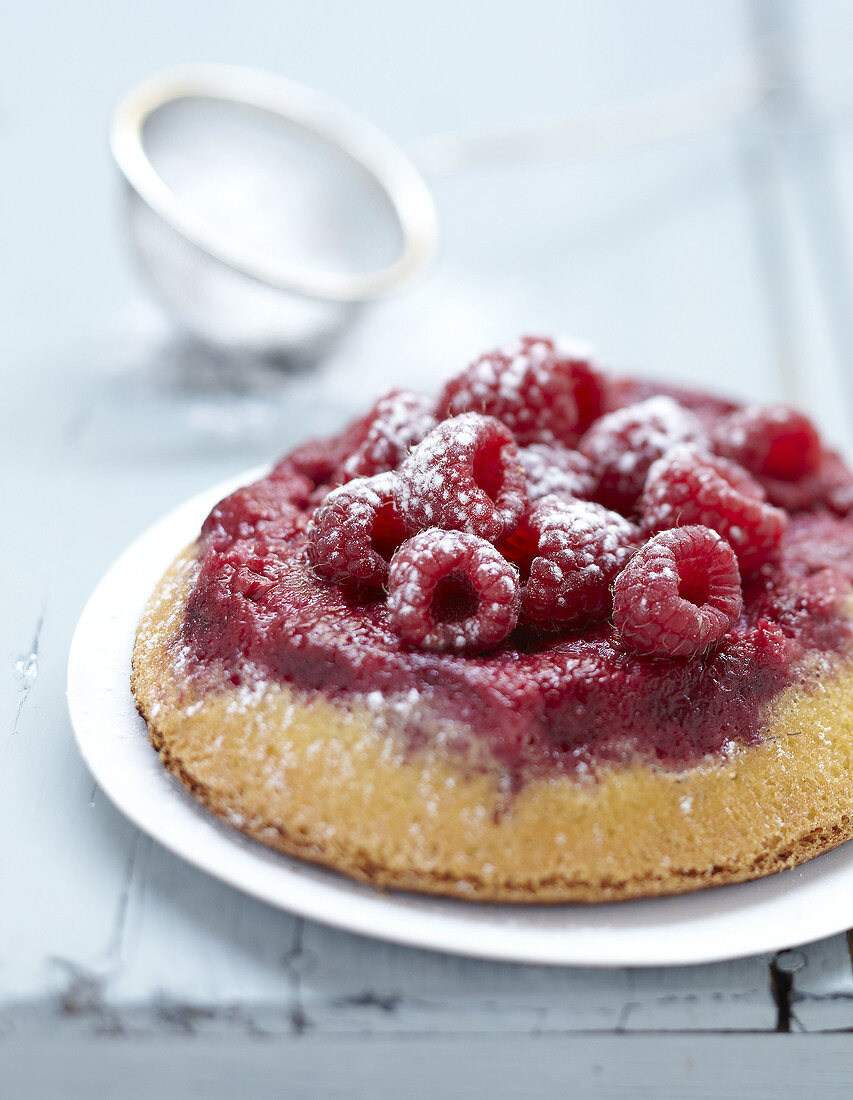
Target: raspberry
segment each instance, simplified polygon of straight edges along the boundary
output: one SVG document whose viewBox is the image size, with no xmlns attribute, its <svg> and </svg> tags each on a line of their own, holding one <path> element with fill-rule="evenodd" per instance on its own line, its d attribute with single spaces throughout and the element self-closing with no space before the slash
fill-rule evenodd
<svg viewBox="0 0 853 1100">
<path fill-rule="evenodd" d="M 742 606 L 740 575 L 735 554 L 726 541 L 707 527 L 696 525 L 662 532 L 636 554 L 617 578 L 614 585 L 613 621 L 624 646 L 642 654 L 675 657 L 688 657 L 706 650 L 729 631 L 739 616 Z"/>
<path fill-rule="evenodd" d="M 573 443 L 602 412 L 605 400 L 605 385 L 602 375 L 590 362 L 591 350 L 581 343 L 561 343 L 545 338 L 526 336 L 504 347 L 485 354 L 446 384 L 438 403 L 438 416 L 445 419 L 471 410 L 496 417 L 512 431 L 520 444 L 543 442 Z"/>
<path fill-rule="evenodd" d="M 271 476 L 275 478 L 282 473 L 287 476 L 294 471 L 310 480 L 314 488 L 324 489 L 341 482 L 340 474 L 344 461 L 363 444 L 369 430 L 371 418 L 370 414 L 352 422 L 339 434 L 325 438 L 309 440 L 289 453 L 274 467 Z"/>
<path fill-rule="evenodd" d="M 523 576 L 528 577 L 522 596 L 522 611 L 528 619 L 546 628 L 577 628 L 609 617 L 612 607 L 611 584 L 633 554 L 639 538 L 638 529 L 620 515 L 589 501 L 564 502 L 548 500 L 537 507 L 526 520 L 520 533 L 528 539 L 526 554 L 520 538 L 511 538 L 505 552 L 519 564 Z"/>
<path fill-rule="evenodd" d="M 280 560 L 259 551 L 254 540 L 236 540 L 222 550 L 209 546 L 202 557 L 198 580 L 188 598 L 185 613 L 186 622 L 190 625 L 201 655 L 204 659 L 247 657 L 254 639 L 269 616 L 269 602 L 275 591 L 281 570 Z"/>
<path fill-rule="evenodd" d="M 384 473 L 372 478 L 356 479 L 331 491 L 316 510 L 308 530 L 308 558 L 316 573 L 325 580 L 342 584 L 355 584 L 367 587 L 380 587 L 386 582 L 389 560 L 406 536 L 396 505 L 396 476 L 392 473 Z"/>
<path fill-rule="evenodd" d="M 392 559 L 389 571 L 388 608 L 391 625 L 401 639 L 409 645 L 432 651 L 481 652 L 494 647 L 506 638 L 516 624 L 519 608 L 519 582 L 517 572 L 490 543 L 474 534 L 432 528 L 415 535 L 401 546 Z"/>
<path fill-rule="evenodd" d="M 853 512 L 853 476 L 842 458 L 835 451 L 825 450 L 817 470 L 795 481 L 788 481 L 765 477 L 760 479 L 770 502 L 791 512 L 801 511 L 822 505 L 839 516 L 846 516 Z"/>
<path fill-rule="evenodd" d="M 412 447 L 421 441 L 435 425 L 434 406 L 429 399 L 408 391 L 393 391 L 380 399 L 369 413 L 369 425 L 364 439 L 343 464 L 344 481 L 361 476 L 370 476 L 386 471 L 396 469 Z"/>
<path fill-rule="evenodd" d="M 290 463 L 289 459 L 285 458 L 278 462 L 270 472 L 266 480 L 275 486 L 277 492 L 281 493 L 283 497 L 298 507 L 303 509 L 308 507 L 315 487 L 313 480 L 298 470 Z"/>
<path fill-rule="evenodd" d="M 853 475 L 843 460 L 833 452 L 829 452 L 825 458 L 824 479 L 825 489 L 823 499 L 827 507 L 838 516 L 845 517 L 853 514 Z"/>
<path fill-rule="evenodd" d="M 822 447 L 820 436 L 811 421 L 803 414 L 786 406 L 778 405 L 752 405 L 734 412 L 720 422 L 713 432 L 713 448 L 717 454 L 737 462 L 755 476 L 789 482 L 795 481 L 814 472 L 821 463 Z"/>
<path fill-rule="evenodd" d="M 440 423 L 414 450 L 399 470 L 398 503 L 407 527 L 412 532 L 435 526 L 475 534 L 496 543 L 515 528 L 527 507 L 527 493 L 524 475 L 512 435 L 500 421 L 474 413 L 468 413 Z"/>
<path fill-rule="evenodd" d="M 240 488 L 216 504 L 202 525 L 201 537 L 210 540 L 212 545 L 223 547 L 236 540 L 250 538 L 261 531 L 276 532 L 281 538 L 289 532 L 293 533 L 302 528 L 304 522 L 302 509 L 306 506 L 310 485 L 308 480 L 294 474 L 290 479 L 265 479 Z"/>
<path fill-rule="evenodd" d="M 697 417 L 667 396 L 655 396 L 637 404 L 625 407 L 604 416 L 593 425 L 580 442 L 579 449 L 590 461 L 596 481 L 595 499 L 608 508 L 626 515 L 632 515 L 644 486 L 646 475 L 652 464 L 676 444 L 686 442 L 704 442 L 705 434 Z"/>
<path fill-rule="evenodd" d="M 695 446 L 685 445 L 673 449 L 651 467 L 641 501 L 644 528 L 650 532 L 691 524 L 701 524 L 714 530 L 728 540 L 737 555 L 741 571 L 746 574 L 755 570 L 771 557 L 781 541 L 787 525 L 787 517 L 784 512 L 766 503 L 764 491 L 742 468 L 726 459 L 714 456 Z"/>
<path fill-rule="evenodd" d="M 661 395 L 669 397 L 682 407 L 695 414 L 701 423 L 710 430 L 725 416 L 739 408 L 738 404 L 726 398 L 661 381 L 644 378 L 626 377 L 618 377 L 609 379 L 608 392 L 608 406 L 606 411 L 616 410 Z"/>
<path fill-rule="evenodd" d="M 519 449 L 519 457 L 525 473 L 530 501 L 534 502 L 550 495 L 572 499 L 585 499 L 592 495 L 595 488 L 595 482 L 589 460 L 579 452 L 559 445 L 535 444 Z"/>
</svg>

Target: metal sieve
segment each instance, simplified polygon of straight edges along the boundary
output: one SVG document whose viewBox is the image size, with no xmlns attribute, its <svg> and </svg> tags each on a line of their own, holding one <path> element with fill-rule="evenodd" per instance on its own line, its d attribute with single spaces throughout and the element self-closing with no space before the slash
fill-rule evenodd
<svg viewBox="0 0 853 1100">
<path fill-rule="evenodd" d="M 367 121 L 314 90 L 281 77 L 233 66 L 197 65 L 169 69 L 140 82 L 118 104 L 111 127 L 111 148 L 125 179 L 130 236 L 137 258 L 157 292 L 179 321 L 205 340 L 222 347 L 283 359 L 316 356 L 364 303 L 398 289 L 428 268 L 437 247 L 437 213 L 425 176 L 514 164 L 589 157 L 724 126 L 747 111 L 767 93 L 767 77 L 752 54 L 731 61 L 712 79 L 677 93 L 590 116 L 491 134 L 439 135 L 421 142 L 409 155 Z"/>
<path fill-rule="evenodd" d="M 119 103 L 112 122 L 111 148 L 126 180 L 131 241 L 142 267 L 169 307 L 188 328 L 215 344 L 267 354 L 310 352 L 336 332 L 360 304 L 400 287 L 428 265 L 436 248 L 437 218 L 431 192 L 404 152 L 366 121 L 313 90 L 283 78 L 241 68 L 203 65 L 169 69 L 140 83 Z"/>
</svg>

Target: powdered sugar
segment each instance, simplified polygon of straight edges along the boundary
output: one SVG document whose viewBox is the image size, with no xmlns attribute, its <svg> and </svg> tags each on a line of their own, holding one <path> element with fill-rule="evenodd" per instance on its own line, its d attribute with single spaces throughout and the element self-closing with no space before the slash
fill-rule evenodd
<svg viewBox="0 0 853 1100">
<path fill-rule="evenodd" d="M 563 502 L 547 499 L 535 510 L 528 523 L 536 536 L 536 549 L 523 599 L 524 612 L 535 621 L 551 627 L 578 627 L 608 616 L 611 610 L 610 585 L 632 555 L 638 539 L 637 528 L 623 517 L 595 503 L 584 501 Z"/>
<path fill-rule="evenodd" d="M 397 480 L 395 473 L 387 472 L 368 478 L 355 479 L 329 493 L 315 512 L 308 530 L 308 557 L 316 572 L 326 580 L 347 584 L 357 584 L 380 587 L 387 577 L 388 562 L 394 550 L 404 540 L 405 532 L 396 506 Z"/>
<path fill-rule="evenodd" d="M 392 558 L 388 582 L 388 611 L 395 630 L 408 643 L 433 651 L 479 652 L 498 645 L 515 626 L 519 607 L 519 584 L 517 572 L 490 543 L 469 533 L 429 529 L 408 540 Z"/>
<path fill-rule="evenodd" d="M 392 391 L 377 402 L 364 440 L 346 460 L 343 469 L 344 476 L 347 480 L 361 476 L 369 476 L 385 471 L 396 469 L 414 445 L 420 442 L 435 425 L 434 402 L 423 396 L 407 391 Z"/>
<path fill-rule="evenodd" d="M 557 445 L 534 444 L 519 449 L 519 457 L 525 472 L 531 502 L 553 495 L 568 498 L 589 498 L 595 490 L 595 482 L 590 461 L 579 452 Z"/>
<path fill-rule="evenodd" d="M 596 498 L 609 507 L 630 515 L 643 488 L 647 472 L 653 463 L 675 445 L 685 442 L 705 442 L 706 435 L 695 415 L 667 396 L 659 395 L 608 414 L 596 422 L 581 440 L 578 448 L 588 458 L 597 481 Z"/>
<path fill-rule="evenodd" d="M 603 409 L 603 381 L 588 357 L 565 355 L 551 339 L 526 336 L 485 354 L 445 386 L 438 403 L 439 415 L 452 416 L 468 411 L 476 411 L 497 417 L 512 431 L 520 444 L 539 442 L 573 442 Z"/>
<path fill-rule="evenodd" d="M 410 530 L 415 531 L 433 526 L 473 533 L 495 542 L 517 524 L 526 506 L 526 488 L 514 441 L 508 430 L 494 418 L 468 413 L 443 422 L 420 443 L 401 467 L 397 499 L 400 511 Z"/>
</svg>

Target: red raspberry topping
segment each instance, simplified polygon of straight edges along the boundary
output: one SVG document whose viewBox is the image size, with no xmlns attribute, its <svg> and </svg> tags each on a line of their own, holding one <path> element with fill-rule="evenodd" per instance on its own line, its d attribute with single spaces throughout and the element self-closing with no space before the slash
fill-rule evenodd
<svg viewBox="0 0 853 1100">
<path fill-rule="evenodd" d="M 516 624 L 519 608 L 519 582 L 517 572 L 490 543 L 472 534 L 433 528 L 417 534 L 402 545 L 391 560 L 388 587 L 388 610 L 392 627 L 406 644 L 428 650 L 462 653 L 481 652 L 494 647 L 506 638 Z"/>
<path fill-rule="evenodd" d="M 446 384 L 438 403 L 438 417 L 450 417 L 473 411 L 497 417 L 513 432 L 520 444 L 539 442 L 573 443 L 604 410 L 605 385 L 602 375 L 591 363 L 591 351 L 584 343 L 562 343 L 546 338 L 526 336 L 504 347 L 485 354 Z"/>
<path fill-rule="evenodd" d="M 683 442 L 705 442 L 705 433 L 697 417 L 667 396 L 657 396 L 605 415 L 592 426 L 580 442 L 579 449 L 590 461 L 597 484 L 594 497 L 606 507 L 626 515 L 633 514 L 650 466 L 672 447 Z"/>
<path fill-rule="evenodd" d="M 268 622 L 269 604 L 274 595 L 280 572 L 278 559 L 259 550 L 254 539 L 236 540 L 223 548 L 209 547 L 202 556 L 198 581 L 187 599 L 186 621 L 191 624 L 201 655 L 207 659 L 230 658 L 247 655 L 264 622 Z"/>
<path fill-rule="evenodd" d="M 421 441 L 435 425 L 434 403 L 427 398 L 408 391 L 394 391 L 379 399 L 369 415 L 369 425 L 364 439 L 343 464 L 344 481 L 396 469 L 412 447 Z"/>
<path fill-rule="evenodd" d="M 764 491 L 742 468 L 726 459 L 714 456 L 695 446 L 684 445 L 673 449 L 655 463 L 649 471 L 646 486 L 641 499 L 641 510 L 645 529 L 651 532 L 691 524 L 700 524 L 710 528 L 726 538 L 737 555 L 741 570 L 745 574 L 752 572 L 772 557 L 781 540 L 787 525 L 787 517 L 784 512 L 766 503 Z"/>
<path fill-rule="evenodd" d="M 853 475 L 841 457 L 835 451 L 825 450 L 819 468 L 795 481 L 789 481 L 766 477 L 760 479 L 770 502 L 790 512 L 804 511 L 821 505 L 842 518 L 853 513 Z"/>
<path fill-rule="evenodd" d="M 522 609 L 527 618 L 549 629 L 576 628 L 607 618 L 612 610 L 611 585 L 631 557 L 639 540 L 639 530 L 620 515 L 589 501 L 555 502 L 548 500 L 537 507 L 525 523 L 535 540 L 528 579 L 523 592 Z"/>
<path fill-rule="evenodd" d="M 306 441 L 289 454 L 273 468 L 271 475 L 274 478 L 290 476 L 294 472 L 308 480 L 313 487 L 329 483 L 339 462 L 339 448 L 337 440 L 329 439 Z"/>
<path fill-rule="evenodd" d="M 596 485 L 589 460 L 578 451 L 569 449 L 557 444 L 535 444 L 519 449 L 519 457 L 525 473 L 530 501 L 534 502 L 551 495 L 569 499 L 587 499 L 593 494 Z"/>
<path fill-rule="evenodd" d="M 397 547 L 404 541 L 406 534 L 396 506 L 396 476 L 392 473 L 384 473 L 372 478 L 356 479 L 330 492 L 317 509 L 308 528 L 308 558 L 315 572 L 325 580 L 342 584 L 355 584 L 367 587 L 381 587 L 387 579 L 389 562 Z"/>
<path fill-rule="evenodd" d="M 720 419 L 740 407 L 737 403 L 723 397 L 686 388 L 668 382 L 646 378 L 624 377 L 610 377 L 608 387 L 608 406 L 606 411 L 616 410 L 633 404 L 637 404 L 652 397 L 664 395 L 671 398 L 680 406 L 695 414 L 708 431 L 715 426 Z"/>
<path fill-rule="evenodd" d="M 341 483 L 343 462 L 364 442 L 370 426 L 371 413 L 352 422 L 339 434 L 324 438 L 308 440 L 285 456 L 274 468 L 271 474 L 271 478 L 290 477 L 294 471 L 309 480 L 315 490 L 320 489 L 319 493 L 313 493 L 314 502 L 321 500 L 327 489 Z"/>
<path fill-rule="evenodd" d="M 527 489 L 517 447 L 511 433 L 499 420 L 474 413 L 468 413 L 441 423 L 417 446 L 402 466 L 399 473 L 398 500 L 401 513 L 410 532 L 437 526 L 449 530 L 461 530 L 481 536 L 491 542 L 497 542 L 515 528 L 527 508 Z"/>
<path fill-rule="evenodd" d="M 792 482 L 814 472 L 820 464 L 823 452 L 819 433 L 808 417 L 798 411 L 783 405 L 748 406 L 731 414 L 719 423 L 713 434 L 713 446 L 716 453 L 737 462 L 755 476 L 776 479 L 785 482 Z"/>
<path fill-rule="evenodd" d="M 706 650 L 730 630 L 741 612 L 742 594 L 738 564 L 732 548 L 716 533 L 706 527 L 696 525 L 663 532 L 651 540 L 628 564 L 614 582 L 613 621 L 624 646 L 642 654 L 675 657 L 688 657 Z"/>
<path fill-rule="evenodd" d="M 248 539 L 261 531 L 284 537 L 304 528 L 304 512 L 311 486 L 307 480 L 294 472 L 289 478 L 277 480 L 264 479 L 248 486 L 243 486 L 216 504 L 201 527 L 201 537 L 220 547 L 240 539 Z"/>
<path fill-rule="evenodd" d="M 830 511 L 841 517 L 845 517 L 853 514 L 853 475 L 844 461 L 835 452 L 828 452 L 820 472 L 823 476 L 824 493 L 823 500 Z"/>
<path fill-rule="evenodd" d="M 315 486 L 313 480 L 297 469 L 289 460 L 285 458 L 274 466 L 264 481 L 274 485 L 277 492 L 281 493 L 282 497 L 303 509 L 309 506 Z"/>
</svg>

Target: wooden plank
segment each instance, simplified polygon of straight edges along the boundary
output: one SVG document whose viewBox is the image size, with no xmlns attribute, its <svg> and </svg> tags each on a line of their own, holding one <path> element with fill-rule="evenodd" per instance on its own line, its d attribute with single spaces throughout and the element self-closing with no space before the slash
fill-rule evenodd
<svg viewBox="0 0 853 1100">
<path fill-rule="evenodd" d="M 599 970 L 579 968 L 553 968 L 491 963 L 414 950 L 347 935 L 308 922 L 302 946 L 307 957 L 301 991 L 304 1014 L 313 1030 L 341 1032 L 451 1032 L 473 1029 L 495 1031 L 562 1031 L 635 1030 L 774 1029 L 777 1013 L 769 992 L 769 957 L 763 956 L 716 965 L 684 968 Z"/>
<path fill-rule="evenodd" d="M 298 955 L 301 920 L 245 896 L 187 865 L 156 845 L 147 842 L 127 911 L 125 948 L 120 969 L 104 987 L 104 998 L 121 1012 L 154 1003 L 162 1015 L 191 1016 L 194 1011 L 225 1014 L 233 1005 L 246 1004 L 249 1015 L 270 1007 L 283 1018 L 279 1026 L 288 1029 L 295 996 L 294 960 Z"/>
<path fill-rule="evenodd" d="M 800 948 L 793 954 L 793 994 L 791 1004 L 792 1026 L 808 1032 L 853 1029 L 853 934 L 848 933 Z"/>
<path fill-rule="evenodd" d="M 614 1036 L 542 1034 L 494 1037 L 478 1035 L 366 1038 L 362 1036 L 306 1036 L 272 1041 L 242 1038 L 125 1039 L 5 1040 L 0 1043 L 0 1075 L 6 1095 L 37 1100 L 61 1096 L 66 1100 L 89 1100 L 93 1096 L 115 1095 L 117 1086 L 126 1100 L 145 1100 L 156 1095 L 183 1098 L 216 1096 L 220 1100 L 287 1096 L 289 1100 L 321 1100 L 345 1096 L 350 1100 L 405 1096 L 407 1100 L 432 1100 L 436 1096 L 466 1100 L 471 1097 L 536 1098 L 568 1095 L 615 1100 L 631 1096 L 654 1096 L 656 1100 L 728 1098 L 735 1100 L 778 1100 L 779 1096 L 815 1095 L 834 1100 L 849 1096 L 849 1036 L 837 1035 L 807 1036 Z"/>
</svg>

